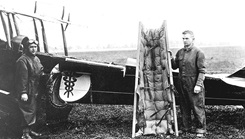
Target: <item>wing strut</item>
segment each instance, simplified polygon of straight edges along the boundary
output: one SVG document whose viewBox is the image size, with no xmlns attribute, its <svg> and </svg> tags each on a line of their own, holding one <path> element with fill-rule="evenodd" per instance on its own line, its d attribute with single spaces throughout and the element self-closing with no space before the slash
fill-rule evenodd
<svg viewBox="0 0 245 139">
<path fill-rule="evenodd" d="M 64 25 L 61 23 L 62 36 L 63 38 L 64 50 L 65 56 L 69 56 L 68 55 L 67 43 L 66 39 Z M 63 20 L 65 12 L 65 7 L 63 7 L 62 15 L 61 20 Z M 68 19 L 69 21 L 69 18 Z M 68 25 L 68 24 L 67 23 L 67 25 Z"/>
<path fill-rule="evenodd" d="M 9 26 L 10 40 L 13 38 L 13 30 L 10 16 L 10 13 L 7 13 L 8 22 Z"/>
<path fill-rule="evenodd" d="M 10 38 L 10 34 L 9 34 L 7 26 L 5 20 L 3 16 L 3 12 L 1 11 L 0 10 L 0 14 L 3 26 L 6 38 L 8 44 L 8 48 L 12 47 L 11 46 L 11 43 L 10 40 L 11 42 Z"/>
<path fill-rule="evenodd" d="M 16 32 L 17 35 L 20 35 L 19 27 L 18 26 L 15 15 L 12 13 L 11 13 L 13 20 Z"/>
<path fill-rule="evenodd" d="M 37 27 L 35 18 L 33 18 L 34 27 L 35 33 L 35 37 L 38 42 L 39 42 L 39 37 Z M 36 13 L 37 9 L 37 1 L 35 2 L 34 15 Z M 40 47 L 38 47 L 38 52 L 40 52 Z"/>
</svg>

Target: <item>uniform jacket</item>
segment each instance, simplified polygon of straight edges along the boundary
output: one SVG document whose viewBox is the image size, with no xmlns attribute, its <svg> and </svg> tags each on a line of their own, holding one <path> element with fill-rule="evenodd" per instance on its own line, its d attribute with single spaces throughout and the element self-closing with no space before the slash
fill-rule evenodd
<svg viewBox="0 0 245 139">
<path fill-rule="evenodd" d="M 172 68 L 175 69 L 179 68 L 179 76 L 180 78 L 187 77 L 196 77 L 196 85 L 203 87 L 204 87 L 203 80 L 204 82 L 205 76 L 205 57 L 203 52 L 199 49 L 194 46 L 192 46 L 186 49 L 187 48 L 184 48 L 180 49 L 176 54 L 176 58 L 174 59 L 172 59 Z"/>
<path fill-rule="evenodd" d="M 22 93 L 23 94 L 25 93 L 32 96 L 36 96 L 38 93 L 38 88 L 40 76 L 42 74 L 43 68 L 38 57 L 34 56 L 29 56 L 25 54 L 24 54 L 17 60 L 16 67 L 16 78 L 15 82 L 16 88 L 16 92 L 19 99 Z"/>
</svg>

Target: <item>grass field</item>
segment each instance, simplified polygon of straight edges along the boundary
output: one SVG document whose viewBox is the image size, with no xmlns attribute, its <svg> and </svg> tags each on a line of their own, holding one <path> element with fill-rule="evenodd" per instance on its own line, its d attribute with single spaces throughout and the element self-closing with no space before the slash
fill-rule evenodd
<svg viewBox="0 0 245 139">
<path fill-rule="evenodd" d="M 207 73 L 211 74 L 212 73 L 232 73 L 237 70 L 245 66 L 245 45 L 244 47 L 240 46 L 229 46 L 231 47 L 225 46 L 227 47 L 201 47 L 201 51 L 202 49 L 205 54 L 206 60 Z M 116 64 L 125 64 L 127 58 L 136 58 L 137 52 L 136 50 L 126 50 L 122 51 L 107 51 L 87 52 L 73 52 L 68 55 L 81 59 L 85 59 L 94 61 L 105 62 L 112 62 Z M 171 50 L 175 55 L 179 48 L 172 48 Z"/>
<path fill-rule="evenodd" d="M 75 104 L 73 109 L 70 114 L 68 122 L 66 123 L 54 125 L 48 129 L 47 128 L 39 129 L 46 135 L 42 138 L 59 139 L 122 139 L 129 139 L 131 138 L 133 110 L 133 106 L 121 105 L 95 105 Z M 245 122 L 244 116 L 245 114 L 244 109 L 231 106 L 206 106 L 207 128 L 208 131 L 206 137 L 208 139 L 241 139 L 245 138 L 245 128 L 244 130 Z M 194 139 L 196 134 L 187 134 L 185 135 L 180 135 L 179 137 L 171 136 L 169 138 L 184 139 Z M 164 139 L 164 136 L 141 136 L 134 139 Z M 180 120 L 180 116 L 178 113 L 178 120 Z M 180 110 L 177 108 L 178 112 Z"/>
<path fill-rule="evenodd" d="M 67 123 L 61 123 L 48 128 L 44 127 L 39 130 L 46 135 L 42 138 L 63 139 L 130 139 L 131 137 L 133 110 L 133 106 L 123 105 L 97 105 L 75 104 L 71 112 Z M 245 138 L 245 121 L 244 117 L 245 113 L 243 108 L 239 108 L 231 106 L 206 106 L 207 126 L 207 139 L 240 139 Z M 206 55 L 207 71 L 209 74 L 218 73 L 232 73 L 245 66 L 245 47 L 203 47 L 202 49 Z M 118 64 L 125 64 L 127 57 L 136 58 L 136 49 L 131 51 L 127 51 L 87 52 L 78 52 L 70 53 L 70 55 L 80 59 L 84 59 L 103 62 L 112 62 Z M 135 139 L 159 139 L 165 137 L 157 136 L 140 136 Z M 195 134 L 189 134 L 185 135 L 180 135 L 177 139 L 186 139 L 195 138 Z M 177 48 L 176 48 L 172 50 L 175 55 Z M 178 119 L 180 118 L 180 114 L 178 114 Z M 171 136 L 172 139 L 177 137 Z M 177 108 L 177 109 L 179 113 L 179 108 Z"/>
</svg>

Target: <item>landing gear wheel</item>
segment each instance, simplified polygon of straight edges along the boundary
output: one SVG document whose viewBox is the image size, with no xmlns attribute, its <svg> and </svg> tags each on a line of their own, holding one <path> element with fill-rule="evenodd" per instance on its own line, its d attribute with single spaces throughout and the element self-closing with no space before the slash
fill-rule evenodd
<svg viewBox="0 0 245 139">
<path fill-rule="evenodd" d="M 46 101 L 46 120 L 47 124 L 51 124 L 56 123 L 67 121 L 69 114 L 73 106 L 72 105 L 65 102 L 59 97 L 59 91 L 62 74 L 60 73 L 56 74 L 55 74 L 50 77 L 51 80 L 48 81 L 47 84 L 48 87 Z"/>
</svg>

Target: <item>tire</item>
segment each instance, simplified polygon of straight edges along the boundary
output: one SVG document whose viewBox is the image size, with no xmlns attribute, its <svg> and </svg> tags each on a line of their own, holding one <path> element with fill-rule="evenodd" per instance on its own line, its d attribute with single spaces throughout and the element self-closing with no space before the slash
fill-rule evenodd
<svg viewBox="0 0 245 139">
<path fill-rule="evenodd" d="M 62 76 L 59 72 L 58 74 L 55 74 L 51 77 L 48 78 L 52 80 L 48 80 L 47 84 L 46 103 L 46 123 L 48 124 L 52 124 L 56 123 L 63 122 L 67 121 L 68 119 L 69 114 L 72 109 L 73 106 L 72 105 L 67 103 L 60 99 L 59 94 L 60 83 L 61 81 Z"/>
</svg>

